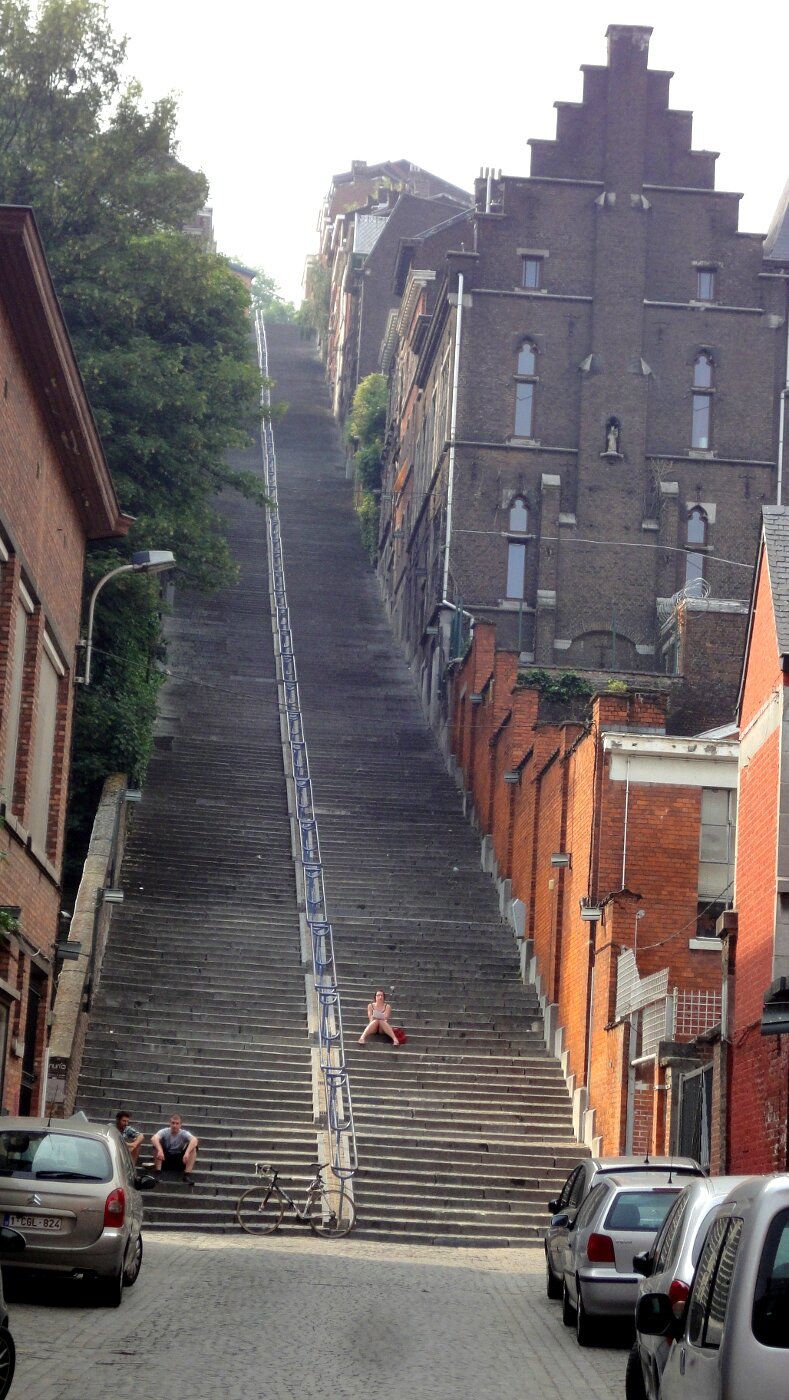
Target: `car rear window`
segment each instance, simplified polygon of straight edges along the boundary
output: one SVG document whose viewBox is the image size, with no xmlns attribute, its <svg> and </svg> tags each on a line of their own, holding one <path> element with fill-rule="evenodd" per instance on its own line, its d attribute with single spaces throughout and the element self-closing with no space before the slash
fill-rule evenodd
<svg viewBox="0 0 789 1400">
<path fill-rule="evenodd" d="M 608 1213 L 605 1223 L 606 1228 L 613 1229 L 656 1232 L 660 1228 L 680 1189 L 667 1187 L 649 1191 L 623 1191 L 617 1195 Z"/>
<path fill-rule="evenodd" d="M 24 1177 L 37 1179 L 88 1180 L 106 1181 L 112 1178 L 112 1164 L 106 1145 L 99 1139 L 58 1132 L 1 1131 L 0 1136 L 0 1176 Z"/>
<path fill-rule="evenodd" d="M 752 1328 L 755 1338 L 765 1346 L 789 1350 L 789 1328 L 786 1323 L 789 1312 L 789 1210 L 782 1210 L 775 1218 L 770 1226 L 762 1253 L 754 1298 L 752 1318 Z"/>
</svg>

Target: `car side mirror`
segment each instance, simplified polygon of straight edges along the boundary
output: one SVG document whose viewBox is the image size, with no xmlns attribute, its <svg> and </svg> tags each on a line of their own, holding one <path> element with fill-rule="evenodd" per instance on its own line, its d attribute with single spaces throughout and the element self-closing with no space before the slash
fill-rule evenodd
<svg viewBox="0 0 789 1400">
<path fill-rule="evenodd" d="M 141 1173 L 137 1173 L 135 1177 L 135 1185 L 138 1190 L 143 1191 L 149 1190 L 155 1188 L 157 1181 L 156 1177 L 149 1173 L 145 1174 Z"/>
<path fill-rule="evenodd" d="M 553 1216 L 561 1209 L 559 1197 L 547 1202 L 549 1211 Z"/>
<path fill-rule="evenodd" d="M 670 1298 L 666 1294 L 654 1293 L 646 1293 L 637 1300 L 635 1322 L 636 1330 L 646 1336 L 669 1337 L 676 1340 L 682 1335 L 683 1321 L 675 1316 Z"/>
<path fill-rule="evenodd" d="M 641 1275 L 646 1278 L 650 1276 L 652 1272 L 653 1261 L 649 1251 L 643 1251 L 633 1256 L 633 1268 L 634 1272 Z"/>
<path fill-rule="evenodd" d="M 27 1248 L 27 1242 L 25 1236 L 15 1229 L 3 1225 L 0 1229 L 0 1249 L 4 1252 L 11 1253 L 20 1252 Z"/>
<path fill-rule="evenodd" d="M 551 1224 L 553 1227 L 560 1228 L 569 1228 L 571 1223 L 571 1218 L 568 1212 L 561 1212 L 552 1216 Z"/>
</svg>

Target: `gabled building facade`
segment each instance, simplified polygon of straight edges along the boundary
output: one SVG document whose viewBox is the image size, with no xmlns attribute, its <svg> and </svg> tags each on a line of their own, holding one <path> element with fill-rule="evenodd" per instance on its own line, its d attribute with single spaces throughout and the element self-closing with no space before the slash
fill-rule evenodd
<svg viewBox="0 0 789 1400">
<path fill-rule="evenodd" d="M 334 414 L 342 424 L 348 415 L 358 382 L 367 374 L 375 372 L 385 319 L 391 300 L 391 267 L 395 245 L 391 239 L 365 275 L 367 262 L 394 212 L 399 237 L 439 222 L 442 210 L 451 213 L 472 203 L 470 194 L 405 160 L 368 165 L 362 161 L 353 162 L 350 171 L 334 176 L 319 216 L 319 260 L 327 268 L 329 277 L 329 317 L 325 354 Z M 411 198 L 401 203 L 403 195 Z"/>
<path fill-rule="evenodd" d="M 0 785 L 0 907 L 0 1106 L 9 1113 L 38 1113 L 59 913 L 76 651 L 79 635 L 86 540 L 124 534 L 132 522 L 121 513 L 30 209 L 0 207 Z"/>
<path fill-rule="evenodd" d="M 653 672 L 673 669 L 675 649 L 667 638 L 677 597 L 747 600 L 761 508 L 778 498 L 779 393 L 786 380 L 787 291 L 773 241 L 738 230 L 738 195 L 714 189 L 715 154 L 691 148 L 691 114 L 668 107 L 670 74 L 648 68 L 649 28 L 611 26 L 606 66 L 585 66 L 582 102 L 558 104 L 557 138 L 531 142 L 531 175 L 478 180 L 473 217 L 440 261 L 414 263 L 402 304 L 422 306 L 416 317 L 403 315 L 391 363 L 391 410 L 382 495 L 378 576 L 397 630 L 435 706 L 441 706 L 453 608 L 496 623 L 498 635 L 538 665 Z"/>
</svg>

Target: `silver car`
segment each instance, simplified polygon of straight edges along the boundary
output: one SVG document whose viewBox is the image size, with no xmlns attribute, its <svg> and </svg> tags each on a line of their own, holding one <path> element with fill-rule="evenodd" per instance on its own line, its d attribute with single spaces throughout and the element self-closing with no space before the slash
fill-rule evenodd
<svg viewBox="0 0 789 1400">
<path fill-rule="evenodd" d="M 577 1340 L 582 1347 L 592 1341 L 595 1328 L 594 1318 L 626 1318 L 633 1315 L 640 1279 L 633 1267 L 634 1255 L 650 1246 L 682 1187 L 673 1171 L 601 1176 L 578 1212 L 568 1233 L 563 1262 L 563 1320 L 568 1326 L 575 1322 Z"/>
<path fill-rule="evenodd" d="M 0 1118 L 0 1223 L 21 1232 L 27 1244 L 23 1254 L 3 1254 L 3 1267 L 8 1271 L 40 1271 L 90 1280 L 97 1300 L 109 1306 L 119 1306 L 124 1285 L 131 1286 L 138 1277 L 142 1261 L 142 1203 L 139 1191 L 149 1183 L 136 1172 L 127 1149 L 114 1126 L 94 1124 L 80 1114 L 68 1119 Z"/>
<path fill-rule="evenodd" d="M 721 1176 L 695 1179 L 687 1184 L 671 1208 L 651 1248 L 633 1258 L 634 1268 L 644 1276 L 639 1288 L 639 1298 L 651 1293 L 665 1293 L 670 1297 L 676 1317 L 681 1316 L 688 1298 L 695 1269 L 713 1212 L 730 1191 L 744 1181 L 744 1177 Z M 660 1400 L 660 1379 L 672 1344 L 667 1337 L 644 1336 L 638 1333 L 626 1365 L 626 1400 Z"/>
<path fill-rule="evenodd" d="M 683 1157 L 675 1158 L 659 1156 L 626 1156 L 601 1158 L 587 1157 L 578 1162 L 567 1178 L 558 1197 L 547 1202 L 553 1220 L 546 1231 L 544 1242 L 546 1262 L 546 1290 L 548 1298 L 559 1299 L 563 1293 L 563 1259 L 569 1231 L 577 1213 L 598 1178 L 602 1175 L 658 1172 L 664 1173 L 671 1168 L 683 1182 L 692 1177 L 704 1177 L 703 1169 L 694 1159 Z"/>
<path fill-rule="evenodd" d="M 672 1342 L 661 1379 L 660 1400 L 748 1400 L 789 1395 L 789 1173 L 765 1177 L 749 1177 L 731 1191 L 714 1212 L 702 1248 L 687 1305 L 681 1318 L 677 1320 L 668 1293 L 649 1293 L 638 1300 L 636 1323 L 640 1335 L 670 1338 Z"/>
</svg>

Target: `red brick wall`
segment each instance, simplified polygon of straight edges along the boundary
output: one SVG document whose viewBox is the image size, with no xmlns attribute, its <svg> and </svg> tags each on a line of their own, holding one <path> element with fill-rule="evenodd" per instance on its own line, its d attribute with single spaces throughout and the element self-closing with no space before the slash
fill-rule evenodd
<svg viewBox="0 0 789 1400">
<path fill-rule="evenodd" d="M 0 767 L 4 756 L 12 664 L 13 631 L 11 627 L 21 576 L 36 606 L 28 622 L 24 685 L 20 715 L 18 761 L 14 794 L 5 795 L 12 816 L 0 833 L 0 904 L 20 906 L 22 940 L 11 934 L 0 949 L 0 978 L 20 995 L 14 999 L 2 1105 L 13 1113 L 17 1109 L 22 1063 L 12 1043 L 24 1039 L 32 950 L 39 949 L 45 959 L 51 954 L 57 933 L 60 904 L 59 873 L 63 843 L 72 700 L 70 673 L 79 632 L 85 543 L 84 532 L 61 461 L 62 445 L 52 442 L 0 300 L 0 518 L 11 559 L 0 568 Z M 38 684 L 45 624 L 68 671 L 60 686 L 46 851 L 33 851 L 25 842 L 30 812 L 29 781 L 37 718 Z M 44 1004 L 39 1015 L 37 1065 L 44 1049 L 46 1008 Z M 32 1110 L 37 1112 L 37 1084 L 33 1092 Z"/>
<path fill-rule="evenodd" d="M 787 1168 L 787 1090 L 789 1086 L 789 1037 L 760 1037 L 760 1026 L 764 994 L 771 982 L 775 926 L 781 724 L 777 725 L 757 749 L 741 763 L 738 814 L 736 893 L 738 924 L 734 979 L 734 1012 L 731 1025 L 730 1164 L 731 1171 L 766 1172 Z M 783 684 L 767 570 L 763 565 L 759 575 L 741 711 L 741 730 L 744 752 L 749 744 L 749 724 L 757 718 L 774 692 L 782 700 Z"/>
</svg>

